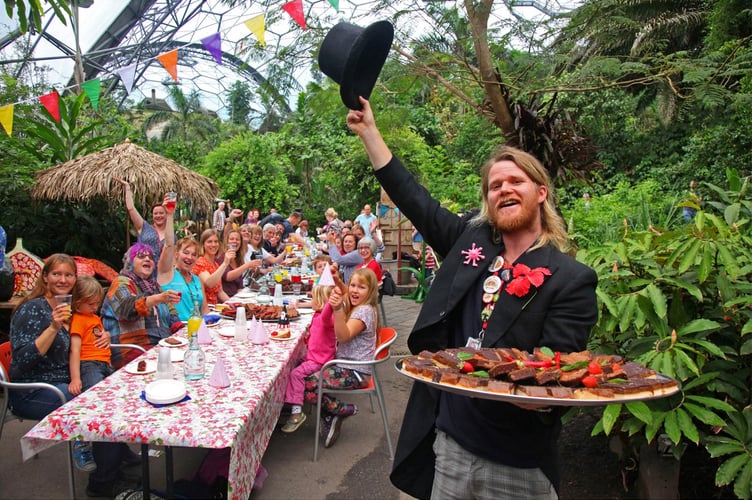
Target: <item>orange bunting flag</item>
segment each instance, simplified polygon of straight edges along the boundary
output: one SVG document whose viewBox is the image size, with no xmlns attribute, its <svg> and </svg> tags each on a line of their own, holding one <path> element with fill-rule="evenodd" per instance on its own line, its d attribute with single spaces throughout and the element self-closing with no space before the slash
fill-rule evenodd
<svg viewBox="0 0 752 500">
<path fill-rule="evenodd" d="M 244 23 L 251 32 L 258 40 L 262 47 L 265 47 L 265 16 L 261 14 L 245 21 Z"/>
<path fill-rule="evenodd" d="M 14 105 L 12 104 L 0 108 L 0 122 L 9 137 L 12 133 L 13 118 L 14 114 Z"/>
<path fill-rule="evenodd" d="M 178 49 L 173 50 L 159 55 L 156 57 L 177 84 L 178 82 L 177 68 L 178 54 Z"/>
<path fill-rule="evenodd" d="M 39 97 L 40 101 L 44 107 L 57 123 L 60 121 L 59 98 L 59 93 L 55 90 L 48 94 Z"/>
<path fill-rule="evenodd" d="M 303 5 L 302 0 L 292 0 L 281 7 L 305 30 L 307 29 L 303 9 Z"/>
<path fill-rule="evenodd" d="M 101 89 L 100 83 L 100 79 L 98 78 L 85 82 L 81 85 L 82 89 L 89 99 L 91 103 L 94 110 L 98 110 L 98 105 Z"/>
</svg>

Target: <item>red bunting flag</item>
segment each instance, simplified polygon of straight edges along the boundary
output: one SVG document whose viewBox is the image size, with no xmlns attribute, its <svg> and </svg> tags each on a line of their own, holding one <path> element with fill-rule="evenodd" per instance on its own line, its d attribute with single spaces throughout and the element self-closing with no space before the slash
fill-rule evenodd
<svg viewBox="0 0 752 500">
<path fill-rule="evenodd" d="M 59 94 L 55 89 L 50 93 L 39 97 L 40 101 L 44 107 L 57 123 L 60 121 L 59 98 Z"/>
<path fill-rule="evenodd" d="M 303 5 L 302 0 L 292 0 L 281 7 L 305 30 L 307 29 L 303 9 Z"/>
<path fill-rule="evenodd" d="M 222 65 L 221 37 L 220 33 L 216 33 L 201 39 L 201 41 L 207 51 L 211 54 L 218 64 Z"/>
<path fill-rule="evenodd" d="M 172 77 L 175 82 L 178 83 L 177 67 L 178 55 L 178 49 L 173 50 L 159 55 L 156 57 Z"/>
</svg>

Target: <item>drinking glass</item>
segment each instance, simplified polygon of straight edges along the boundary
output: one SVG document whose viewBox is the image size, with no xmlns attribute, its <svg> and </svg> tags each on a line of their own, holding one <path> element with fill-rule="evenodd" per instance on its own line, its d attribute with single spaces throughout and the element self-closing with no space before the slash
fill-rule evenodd
<svg viewBox="0 0 752 500">
<path fill-rule="evenodd" d="M 177 199 L 177 192 L 169 192 L 165 194 L 164 205 L 169 212 L 173 212 L 175 210 Z"/>
<path fill-rule="evenodd" d="M 296 297 L 296 298 L 300 296 L 302 285 L 301 283 L 293 283 L 292 287 L 293 293 Z"/>
<path fill-rule="evenodd" d="M 63 295 L 58 295 L 54 296 L 56 305 L 63 304 L 67 306 L 68 310 L 68 319 L 72 313 L 71 307 L 72 303 L 72 294 L 65 294 Z"/>
</svg>

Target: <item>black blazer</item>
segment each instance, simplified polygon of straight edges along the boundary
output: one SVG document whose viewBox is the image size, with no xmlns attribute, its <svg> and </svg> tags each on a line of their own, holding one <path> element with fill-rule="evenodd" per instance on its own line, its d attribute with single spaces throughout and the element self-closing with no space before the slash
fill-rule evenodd
<svg viewBox="0 0 752 500">
<path fill-rule="evenodd" d="M 493 241 L 490 225 L 469 224 L 470 217 L 461 218 L 445 209 L 415 179 L 394 156 L 385 167 L 376 171 L 376 176 L 390 197 L 424 237 L 426 241 L 443 260 L 408 340 L 408 346 L 413 354 L 424 350 L 435 351 L 456 346 L 451 344 L 461 304 L 479 278 L 486 272 L 491 259 L 500 253 L 502 245 Z M 521 255 L 516 263 L 523 263 L 531 268 L 544 267 L 552 271 L 540 288 L 522 298 L 502 292 L 490 318 L 483 342 L 483 347 L 515 347 L 529 351 L 539 345 L 563 352 L 584 350 L 590 330 L 597 320 L 597 302 L 595 292 L 598 277 L 593 270 L 550 245 Z M 420 383 L 415 383 L 408 402 L 397 447 L 391 479 L 396 486 L 416 498 L 429 498 L 433 479 L 434 455 L 432 449 L 440 392 Z M 474 242 L 486 257 L 477 267 L 464 263 L 465 256 L 460 252 L 470 248 Z M 530 412 L 530 419 L 540 419 L 542 425 L 559 426 L 558 413 L 548 414 Z M 539 464 L 558 489 L 556 460 Z M 550 457 L 555 457 L 555 438 L 558 434 L 558 427 L 550 444 Z M 516 407 L 499 402 L 500 407 L 516 412 L 522 411 Z"/>
</svg>

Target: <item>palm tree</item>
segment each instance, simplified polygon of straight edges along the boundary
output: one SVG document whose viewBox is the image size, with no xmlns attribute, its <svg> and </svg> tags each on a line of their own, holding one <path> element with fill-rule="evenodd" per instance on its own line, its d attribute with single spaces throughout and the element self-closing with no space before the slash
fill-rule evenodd
<svg viewBox="0 0 752 500">
<path fill-rule="evenodd" d="M 143 127 L 144 133 L 157 127 L 162 129 L 160 139 L 164 141 L 181 140 L 187 144 L 189 136 L 197 136 L 201 139 L 206 139 L 218 133 L 218 128 L 215 123 L 215 119 L 202 108 L 200 100 L 200 93 L 194 89 L 187 96 L 179 86 L 171 86 L 168 92 L 170 100 L 175 108 L 175 111 L 154 111 L 144 122 Z"/>
</svg>

